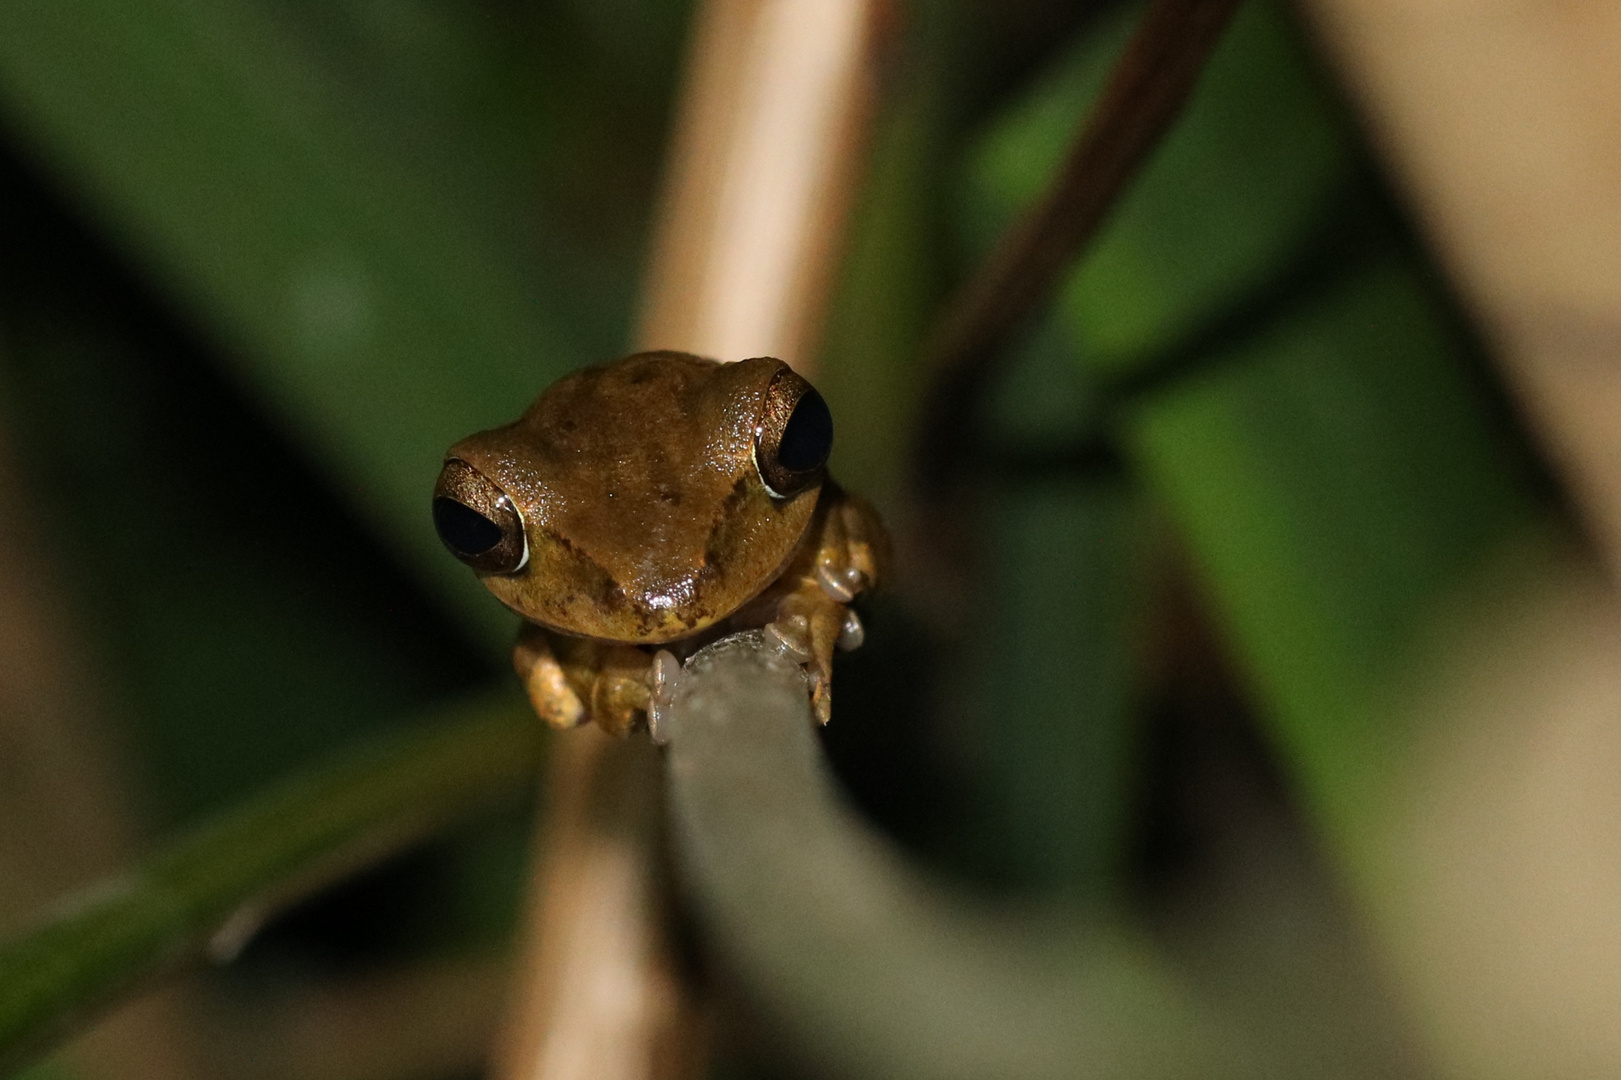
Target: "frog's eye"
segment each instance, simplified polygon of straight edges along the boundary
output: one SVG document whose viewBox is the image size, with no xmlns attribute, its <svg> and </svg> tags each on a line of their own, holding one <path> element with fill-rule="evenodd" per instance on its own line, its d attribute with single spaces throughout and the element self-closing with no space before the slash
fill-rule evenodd
<svg viewBox="0 0 1621 1080">
<path fill-rule="evenodd" d="M 515 573 L 527 563 L 528 551 L 521 515 L 509 497 L 496 485 L 468 464 L 458 459 L 450 459 L 444 466 L 435 488 L 432 509 L 434 525 L 441 540 L 456 557 L 477 571 L 493 574 Z"/>
<path fill-rule="evenodd" d="M 767 391 L 765 408 L 755 436 L 755 461 L 760 475 L 770 493 L 778 497 L 792 496 L 818 483 L 832 446 L 833 424 L 830 411 L 824 399 L 807 381 L 785 367 L 773 380 Z"/>
</svg>

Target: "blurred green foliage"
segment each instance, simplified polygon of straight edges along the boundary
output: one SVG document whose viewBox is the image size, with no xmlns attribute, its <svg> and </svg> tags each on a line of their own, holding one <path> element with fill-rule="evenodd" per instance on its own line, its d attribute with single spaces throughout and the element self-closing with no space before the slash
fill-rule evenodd
<svg viewBox="0 0 1621 1080">
<path fill-rule="evenodd" d="M 1381 791 L 1370 783 L 1397 761 L 1407 733 L 1371 726 L 1427 618 L 1502 545 L 1533 526 L 1537 513 L 1526 478 L 1494 437 L 1480 394 L 1461 371 L 1460 347 L 1410 267 L 1384 260 L 1349 270 L 1335 288 L 1259 333 L 1240 356 L 1220 357 L 1219 368 L 1146 402 L 1130 421 L 1130 446 L 1175 515 L 1234 641 L 1280 727 L 1297 782 L 1307 787 L 1333 824 L 1352 831 L 1376 804 Z"/>
<path fill-rule="evenodd" d="M 1263 2 L 1243 6 L 1208 64 L 1195 97 L 1116 211 L 1110 224 L 1063 287 L 1058 310 L 1087 366 L 1101 375 L 1113 374 L 1161 355 L 1281 272 L 1344 189 L 1354 150 L 1347 131 L 1280 7 Z M 975 246 L 984 246 L 986 226 L 1005 221 L 1013 208 L 1033 200 L 1055 167 L 1133 23 L 1131 7 L 1090 36 L 979 142 L 970 161 L 965 227 L 975 231 Z"/>
<path fill-rule="evenodd" d="M 424 507 L 444 447 L 469 431 L 506 419 L 569 366 L 613 357 L 624 345 L 686 24 L 685 3 L 409 3 L 159 3 L 135 5 L 16 5 L 0 15 L 0 401 L 14 458 L 39 517 L 34 523 L 95 663 L 91 675 L 115 704 L 149 830 L 169 829 L 221 808 L 359 735 L 387 730 L 501 675 L 514 623 L 434 539 Z M 287 918 L 248 951 L 235 977 L 250 980 L 495 943 L 509 929 L 528 838 L 522 809 L 408 855 Z"/>
<path fill-rule="evenodd" d="M 684 4 L 601 4 L 271 3 L 15 6 L 0 17 L 0 103 L 16 154 L 6 172 L 6 380 L 22 454 L 56 523 L 52 538 L 135 711 L 166 819 L 189 816 L 362 729 L 488 676 L 512 623 L 438 546 L 421 507 L 444 447 L 468 431 L 503 420 L 567 367 L 612 356 L 623 345 L 684 26 Z M 237 722 L 220 730 L 224 702 Z"/>
<path fill-rule="evenodd" d="M 1301 37 L 1278 6 L 1255 0 L 1240 10 L 1186 112 L 1063 287 L 1054 315 L 1062 345 L 1092 389 L 1095 429 L 1122 449 L 1141 496 L 1165 512 L 1225 641 L 1277 741 L 1288 780 L 1334 837 L 1351 844 L 1378 809 L 1379 781 L 1399 765 L 1406 733 L 1373 727 L 1410 651 L 1447 600 L 1502 547 L 1534 532 L 1552 513 L 1518 436 L 1483 378 L 1479 352 L 1411 242 L 1357 143 L 1355 130 L 1314 68 Z M 1123 16 L 1084 40 L 978 141 L 968 160 L 965 234 L 974 249 L 1040 190 L 1100 81 L 1130 19 Z M 1119 620 L 1108 635 L 1064 635 L 1077 651 L 1031 667 L 1049 674 L 1038 695 L 1063 701 L 1065 679 L 1092 679 L 1071 689 L 1069 713 L 1047 731 L 1053 741 L 1064 724 L 1136 725 L 1131 708 L 1090 716 L 1103 694 L 1095 670 L 1101 642 L 1129 634 Z M 1052 390 L 1032 386 L 1025 413 Z M 1106 607 L 1108 592 L 1093 588 L 1085 600 Z M 1103 741 L 1127 749 L 1129 737 Z"/>
<path fill-rule="evenodd" d="M 612 16 L 596 5 L 383 3 L 202 5 L 156 0 L 137 6 L 20 4 L 0 16 L 0 80 L 11 125 L 85 204 L 130 261 L 179 301 L 262 402 L 397 551 L 494 638 L 496 617 L 455 566 L 445 564 L 421 510 L 421 476 L 459 436 L 504 419 L 536 390 L 582 360 L 610 358 L 622 345 L 678 49 L 684 5 L 647 0 Z"/>
</svg>

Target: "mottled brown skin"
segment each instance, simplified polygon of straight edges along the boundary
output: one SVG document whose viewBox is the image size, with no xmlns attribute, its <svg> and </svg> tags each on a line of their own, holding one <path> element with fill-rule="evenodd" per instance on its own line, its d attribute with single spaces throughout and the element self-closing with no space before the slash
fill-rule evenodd
<svg viewBox="0 0 1621 1080">
<path fill-rule="evenodd" d="M 812 675 L 816 712 L 824 723 L 829 715 L 831 656 L 848 616 L 839 585 L 856 594 L 877 582 L 885 540 L 873 510 L 818 473 L 813 484 L 786 498 L 773 496 L 755 462 L 756 435 L 765 418 L 767 388 L 785 365 L 767 357 L 726 364 L 676 352 L 652 352 L 571 374 L 550 387 L 516 423 L 472 436 L 452 447 L 446 458 L 466 463 L 500 488 L 517 508 L 528 545 L 527 561 L 515 574 L 480 573 L 489 590 L 528 621 L 513 658 L 539 715 L 561 728 L 592 720 L 621 734 L 641 720 L 656 692 L 649 672 L 657 646 L 682 654 L 721 634 L 750 626 L 768 626 L 786 651 L 805 662 Z"/>
</svg>

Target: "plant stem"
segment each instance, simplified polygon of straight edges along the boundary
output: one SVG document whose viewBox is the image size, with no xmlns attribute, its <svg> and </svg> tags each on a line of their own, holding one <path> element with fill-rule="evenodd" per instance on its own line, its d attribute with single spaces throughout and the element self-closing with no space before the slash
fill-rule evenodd
<svg viewBox="0 0 1621 1080">
<path fill-rule="evenodd" d="M 127 992 L 206 955 L 228 960 L 272 911 L 455 819 L 500 794 L 530 784 L 545 750 L 541 727 L 517 701 L 486 697 L 464 704 L 439 723 L 369 742 L 288 780 L 219 816 L 155 854 L 136 870 L 76 893 L 50 911 L 30 932 L 0 947 L 0 1074 L 8 1074 L 56 1043 Z"/>
<path fill-rule="evenodd" d="M 1149 942 L 1101 919 L 968 898 L 918 871 L 848 809 L 822 759 L 801 670 L 768 647 L 757 630 L 722 639 L 689 659 L 678 680 L 666 766 L 671 823 L 686 892 L 711 939 L 723 944 L 728 973 L 806 1073 L 911 1080 L 967 1080 L 995 1075 L 1054 1080 L 1100 1076 L 1162 1080 L 1250 1075 L 1268 1071 L 1259 1059 L 1244 1057 L 1248 1035 L 1228 1015 L 1192 1009 Z"/>
</svg>

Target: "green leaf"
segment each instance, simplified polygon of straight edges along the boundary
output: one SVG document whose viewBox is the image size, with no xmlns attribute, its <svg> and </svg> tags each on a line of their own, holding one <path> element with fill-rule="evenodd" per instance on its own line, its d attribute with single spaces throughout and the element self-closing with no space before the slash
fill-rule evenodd
<svg viewBox="0 0 1621 1080">
<path fill-rule="evenodd" d="M 1357 273 L 1344 284 L 1136 408 L 1126 425 L 1127 444 L 1151 487 L 1169 505 L 1230 636 L 1308 789 L 1337 826 L 1351 829 L 1377 795 L 1377 783 L 1400 758 L 1403 733 L 1380 724 L 1382 699 L 1429 616 L 1500 547 L 1544 518 L 1508 441 L 1488 420 L 1490 408 L 1464 371 L 1463 344 L 1415 272 L 1391 258 Z"/>
<path fill-rule="evenodd" d="M 0 946 L 0 1073 L 9 1073 L 127 991 L 209 950 L 228 950 L 273 909 L 530 780 L 535 776 L 544 745 L 543 732 L 526 706 L 506 699 L 468 702 L 439 723 L 354 748 L 239 805 L 162 850 L 130 874 L 99 883 L 63 902 L 29 933 Z"/>
</svg>

